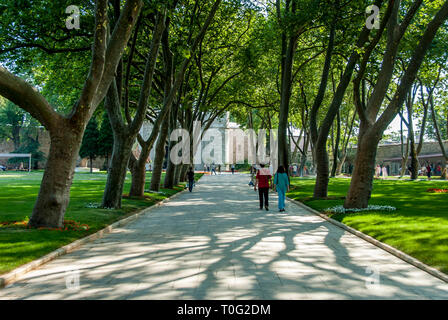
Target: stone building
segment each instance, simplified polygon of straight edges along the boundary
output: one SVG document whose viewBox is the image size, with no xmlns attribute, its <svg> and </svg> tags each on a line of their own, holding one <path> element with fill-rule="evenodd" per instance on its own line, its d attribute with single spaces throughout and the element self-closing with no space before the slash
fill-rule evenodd
<svg viewBox="0 0 448 320">
<path fill-rule="evenodd" d="M 48 132 L 43 128 L 38 128 L 38 140 L 40 144 L 39 150 L 43 153 L 45 160 L 48 156 L 50 147 L 50 137 Z M 12 141 L 0 140 L 0 153 L 6 153 L 6 154 L 14 152 L 14 146 Z M 8 163 L 8 158 L 0 158 L 0 164 L 5 166 L 10 169 L 14 169 L 18 165 Z M 41 169 L 45 168 L 46 161 L 38 162 L 38 169 Z M 24 159 L 25 164 L 28 160 Z"/>
<path fill-rule="evenodd" d="M 398 175 L 400 171 L 402 157 L 402 143 L 392 143 L 390 144 L 383 144 L 378 146 L 376 157 L 376 163 L 385 166 L 389 166 L 389 175 Z M 423 142 L 422 150 L 418 158 L 421 166 L 428 162 L 435 165 L 439 164 L 443 167 L 445 164 L 445 160 L 440 149 L 439 142 L 433 141 Z M 355 146 L 348 151 L 348 156 L 344 168 L 344 172 L 348 172 L 348 167 L 350 164 L 354 164 L 356 150 Z M 448 139 L 444 143 L 445 149 L 448 150 Z M 410 164 L 410 157 L 408 157 L 407 168 Z M 406 144 L 403 147 L 406 148 Z"/>
</svg>

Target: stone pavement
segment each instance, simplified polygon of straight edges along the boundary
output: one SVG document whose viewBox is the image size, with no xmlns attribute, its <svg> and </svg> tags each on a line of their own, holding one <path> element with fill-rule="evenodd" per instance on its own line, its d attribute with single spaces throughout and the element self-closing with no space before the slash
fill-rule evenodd
<svg viewBox="0 0 448 320">
<path fill-rule="evenodd" d="M 259 211 L 256 194 L 247 184 L 249 180 L 248 175 L 225 174 L 216 176 L 203 176 L 192 193 L 183 193 L 165 205 L 150 211 L 139 219 L 71 253 L 61 257 L 28 274 L 21 280 L 0 291 L 0 299 L 448 299 L 448 284 L 291 203 L 287 203 L 287 214 L 278 214 L 275 195 L 271 193 L 271 211 Z"/>
</svg>

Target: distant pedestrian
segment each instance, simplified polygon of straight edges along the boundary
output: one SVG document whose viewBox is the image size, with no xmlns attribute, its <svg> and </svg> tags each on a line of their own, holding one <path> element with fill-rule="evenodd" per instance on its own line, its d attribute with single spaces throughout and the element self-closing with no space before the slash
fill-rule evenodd
<svg viewBox="0 0 448 320">
<path fill-rule="evenodd" d="M 221 173 L 221 164 L 218 165 L 218 171 L 220 175 Z"/>
<path fill-rule="evenodd" d="M 215 164 L 212 164 L 211 169 L 211 174 L 215 173 L 213 174 L 217 175 L 216 171 L 216 167 Z"/>
<path fill-rule="evenodd" d="M 426 166 L 422 166 L 421 170 L 422 174 L 422 175 L 426 175 L 427 173 L 427 171 Z"/>
<path fill-rule="evenodd" d="M 381 168 L 379 164 L 378 163 L 375 170 L 375 174 L 377 178 L 379 178 L 381 174 Z"/>
<path fill-rule="evenodd" d="M 388 176 L 387 168 L 386 166 L 382 166 L 382 174 L 383 178 L 389 177 Z"/>
<path fill-rule="evenodd" d="M 256 170 L 254 165 L 251 165 L 250 170 L 250 177 L 251 177 L 250 179 L 249 186 L 253 187 L 255 185 L 254 180 L 255 182 L 255 176 Z"/>
<path fill-rule="evenodd" d="M 427 174 L 428 180 L 431 180 L 431 175 L 432 171 L 431 173 L 432 170 L 431 165 L 428 163 L 426 167 Z"/>
<path fill-rule="evenodd" d="M 277 190 L 278 196 L 278 204 L 279 212 L 284 212 L 285 210 L 285 204 L 286 192 L 289 192 L 290 186 L 288 175 L 287 175 L 283 166 L 279 166 L 277 172 L 274 177 L 274 183 L 276 192 Z"/>
<path fill-rule="evenodd" d="M 269 209 L 269 188 L 271 187 L 272 183 L 271 184 L 272 177 L 270 173 L 269 169 L 265 168 L 264 164 L 261 164 L 256 176 L 256 180 L 254 188 L 255 192 L 256 191 L 258 185 L 260 210 L 264 209 L 263 208 L 263 203 L 266 210 L 267 212 Z"/>
<path fill-rule="evenodd" d="M 195 180 L 194 178 L 195 176 L 194 172 L 192 167 L 190 167 L 188 173 L 187 171 L 188 185 L 189 191 L 192 192 L 193 187 Z"/>
<path fill-rule="evenodd" d="M 231 171 L 233 175 L 235 171 L 235 166 L 233 163 L 231 166 Z"/>
</svg>

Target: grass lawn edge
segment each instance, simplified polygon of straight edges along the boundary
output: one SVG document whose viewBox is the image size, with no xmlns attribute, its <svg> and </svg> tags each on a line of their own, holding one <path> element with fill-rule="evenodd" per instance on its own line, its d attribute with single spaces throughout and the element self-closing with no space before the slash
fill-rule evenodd
<svg viewBox="0 0 448 320">
<path fill-rule="evenodd" d="M 288 200 L 297 205 L 312 213 L 333 224 L 368 242 L 384 250 L 406 262 L 418 268 L 443 281 L 448 283 L 448 275 L 436 269 L 407 254 L 396 248 L 382 242 L 364 233 L 330 217 L 306 205 L 300 201 L 287 197 Z"/>
<path fill-rule="evenodd" d="M 87 243 L 101 238 L 116 228 L 127 224 L 135 220 L 149 211 L 160 206 L 187 191 L 189 189 L 185 189 L 177 192 L 166 198 L 140 210 L 135 211 L 124 217 L 116 221 L 96 232 L 76 240 L 32 261 L 18 267 L 0 276 L 0 289 L 5 287 L 13 283 L 29 272 L 36 269 L 60 256 L 67 254 L 77 249 L 81 246 Z M 198 180 L 199 181 L 202 175 Z"/>
</svg>

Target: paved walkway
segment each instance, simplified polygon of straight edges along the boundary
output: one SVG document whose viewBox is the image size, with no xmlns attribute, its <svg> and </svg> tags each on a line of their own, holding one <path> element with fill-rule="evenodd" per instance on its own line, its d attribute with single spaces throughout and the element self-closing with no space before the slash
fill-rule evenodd
<svg viewBox="0 0 448 320">
<path fill-rule="evenodd" d="M 162 207 L 149 211 L 146 215 L 106 236 L 27 274 L 22 280 L 0 291 L 0 299 L 286 299 L 448 299 L 448 284 L 404 262 L 396 257 L 288 202 L 286 215 L 279 214 L 276 208 L 275 195 L 271 195 L 271 211 L 258 211 L 257 195 L 248 185 L 248 175 L 223 175 L 218 176 L 204 176 L 192 193 L 184 193 Z M 367 268 L 379 271 L 379 285 L 370 285 L 372 276 Z M 75 278 L 79 273 L 79 289 Z"/>
</svg>

